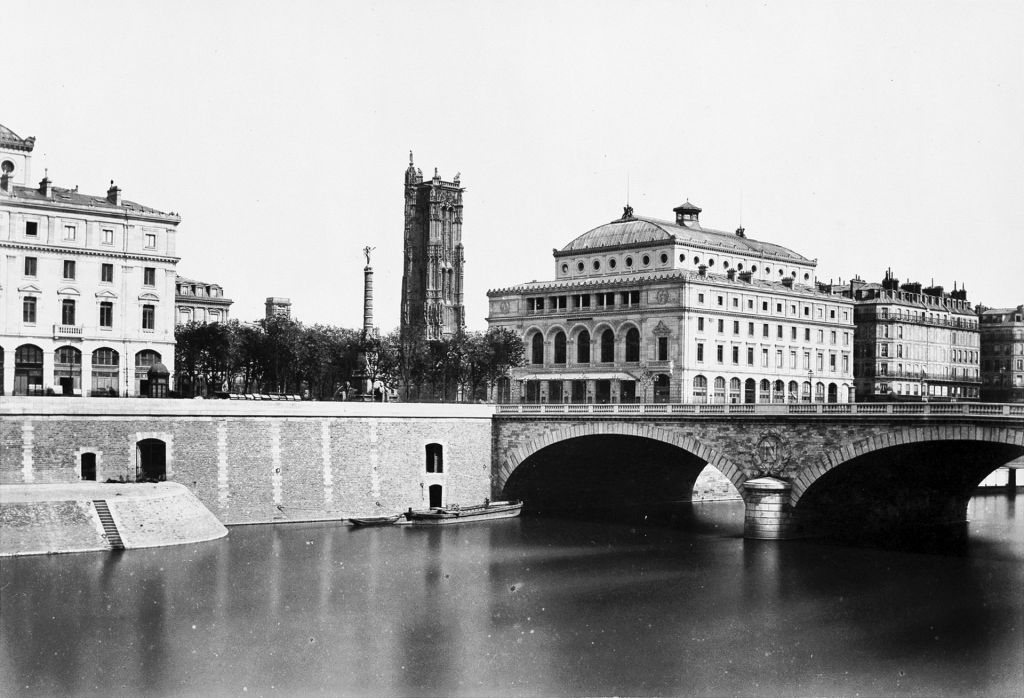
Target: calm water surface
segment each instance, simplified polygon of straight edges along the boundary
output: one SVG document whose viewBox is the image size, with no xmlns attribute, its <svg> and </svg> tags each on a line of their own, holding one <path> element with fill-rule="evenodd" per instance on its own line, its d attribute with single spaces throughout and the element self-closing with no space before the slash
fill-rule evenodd
<svg viewBox="0 0 1024 698">
<path fill-rule="evenodd" d="M 1024 682 L 1024 500 L 992 494 L 973 500 L 967 543 L 953 556 L 804 543 L 743 541 L 741 503 L 699 505 L 672 528 L 528 518 L 444 528 L 357 529 L 327 523 L 234 527 L 227 539 L 204 544 L 118 554 L 81 554 L 2 560 L 0 572 L 0 695 L 294 695 L 298 694 L 479 695 L 1022 695 Z"/>
</svg>

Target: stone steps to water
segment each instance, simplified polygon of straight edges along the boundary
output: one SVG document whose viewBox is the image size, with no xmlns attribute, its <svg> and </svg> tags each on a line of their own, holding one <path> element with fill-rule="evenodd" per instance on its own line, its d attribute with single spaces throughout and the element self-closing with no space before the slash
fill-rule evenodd
<svg viewBox="0 0 1024 698">
<path fill-rule="evenodd" d="M 125 546 L 105 500 L 92 500 L 105 532 L 106 537 L 111 549 L 118 550 L 124 550 Z"/>
</svg>

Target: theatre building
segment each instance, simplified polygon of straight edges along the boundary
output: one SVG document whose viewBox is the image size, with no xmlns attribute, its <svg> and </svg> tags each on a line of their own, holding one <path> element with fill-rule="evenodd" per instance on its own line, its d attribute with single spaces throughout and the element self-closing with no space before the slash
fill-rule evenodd
<svg viewBox="0 0 1024 698">
<path fill-rule="evenodd" d="M 816 262 L 780 245 L 748 238 L 741 227 L 734 234 L 704 227 L 699 220 L 701 209 L 688 202 L 674 209 L 674 221 L 636 216 L 628 205 L 621 218 L 584 233 L 554 253 L 555 278 L 489 291 L 489 326 L 516 329 L 526 342 L 528 364 L 513 370 L 509 381 L 499 384 L 498 399 L 531 402 L 701 402 L 724 403 L 841 402 L 852 401 L 853 301 L 818 290 L 814 277 Z"/>
<path fill-rule="evenodd" d="M 34 139 L 23 139 L 0 125 L 0 371 L 3 395 L 129 396 L 166 394 L 174 364 L 176 230 L 181 218 L 122 198 L 121 189 L 112 183 L 105 194 L 93 195 L 54 186 L 47 175 L 33 185 L 30 168 Z"/>
</svg>

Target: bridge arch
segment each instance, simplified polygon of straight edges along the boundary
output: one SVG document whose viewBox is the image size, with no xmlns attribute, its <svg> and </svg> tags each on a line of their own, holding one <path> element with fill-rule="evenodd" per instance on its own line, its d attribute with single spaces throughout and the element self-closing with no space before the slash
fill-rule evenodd
<svg viewBox="0 0 1024 698">
<path fill-rule="evenodd" d="M 792 483 L 791 504 L 797 505 L 809 487 L 829 472 L 859 457 L 883 450 L 911 444 L 922 444 L 948 441 L 971 442 L 984 442 L 1019 447 L 1024 453 L 1024 429 L 1009 429 L 1002 427 L 985 425 L 936 424 L 904 428 L 863 438 L 823 453 L 816 463 L 809 464 Z"/>
<path fill-rule="evenodd" d="M 689 436 L 649 424 L 630 422 L 582 422 L 571 426 L 561 427 L 507 450 L 498 472 L 497 491 L 502 491 L 515 470 L 529 458 L 543 449 L 569 440 L 591 436 L 624 436 L 648 439 L 679 448 L 705 461 L 719 470 L 737 489 L 740 493 L 744 492 L 742 485 L 748 478 L 741 468 L 731 460 L 707 445 Z"/>
</svg>

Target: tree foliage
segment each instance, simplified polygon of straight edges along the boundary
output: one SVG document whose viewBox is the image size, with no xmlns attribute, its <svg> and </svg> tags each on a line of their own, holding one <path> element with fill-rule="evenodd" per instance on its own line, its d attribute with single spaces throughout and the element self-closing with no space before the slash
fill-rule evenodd
<svg viewBox="0 0 1024 698">
<path fill-rule="evenodd" d="M 242 393 L 279 393 L 300 394 L 310 399 L 325 400 L 356 397 L 367 385 L 401 389 L 402 399 L 414 401 L 467 401 L 486 400 L 497 380 L 525 361 L 525 346 L 516 331 L 496 327 L 485 332 L 460 332 L 443 340 L 428 341 L 420 336 L 402 336 L 398 330 L 383 336 L 322 324 L 308 326 L 283 316 L 248 324 L 235 321 L 207 324 L 192 322 L 176 328 L 177 390 L 185 396 L 208 396 L 223 390 Z"/>
</svg>

